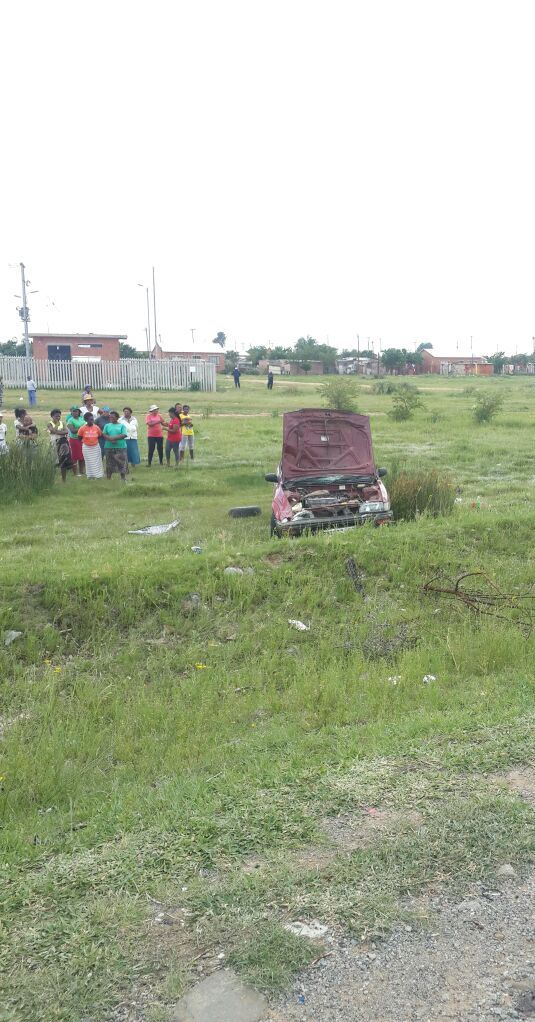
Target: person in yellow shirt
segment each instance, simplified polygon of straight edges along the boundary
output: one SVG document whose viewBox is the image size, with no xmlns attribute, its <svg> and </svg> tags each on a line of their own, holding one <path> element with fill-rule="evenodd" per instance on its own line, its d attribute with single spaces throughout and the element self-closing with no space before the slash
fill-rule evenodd
<svg viewBox="0 0 535 1022">
<path fill-rule="evenodd" d="M 190 458 L 194 460 L 194 430 L 192 420 L 190 414 L 190 409 L 189 405 L 184 405 L 179 417 L 181 422 L 182 432 L 182 438 L 179 445 L 180 455 L 180 461 L 184 460 L 186 448 L 189 448 Z"/>
</svg>

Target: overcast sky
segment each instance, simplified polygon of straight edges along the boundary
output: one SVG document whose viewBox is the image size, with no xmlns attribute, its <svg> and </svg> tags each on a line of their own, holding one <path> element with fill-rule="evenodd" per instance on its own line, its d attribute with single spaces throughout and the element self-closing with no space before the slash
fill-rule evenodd
<svg viewBox="0 0 535 1022">
<path fill-rule="evenodd" d="M 0 339 L 20 335 L 18 261 L 25 261 L 31 286 L 32 329 L 126 333 L 137 348 L 145 345 L 145 296 L 138 283 L 150 284 L 152 264 L 156 266 L 158 330 L 167 349 L 190 347 L 192 326 L 199 351 L 222 329 L 232 349 L 267 342 L 288 344 L 307 333 L 342 348 L 381 340 L 382 347 L 431 341 L 438 352 L 468 351 L 472 334 L 475 353 L 530 351 L 535 328 L 534 4 L 529 0 L 322 0 L 192 0 L 188 3 L 30 0 L 21 5 L 11 1 L 1 6 L 0 54 L 3 200 L 0 228 Z"/>
</svg>

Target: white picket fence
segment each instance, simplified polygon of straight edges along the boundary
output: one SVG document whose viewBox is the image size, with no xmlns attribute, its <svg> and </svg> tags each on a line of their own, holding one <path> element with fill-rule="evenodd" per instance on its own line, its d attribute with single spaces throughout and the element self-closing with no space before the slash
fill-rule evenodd
<svg viewBox="0 0 535 1022">
<path fill-rule="evenodd" d="M 14 356 L 0 356 L 0 374 L 5 388 L 24 388 L 28 375 L 34 380 L 38 389 L 69 389 L 80 390 L 88 384 L 97 392 L 112 390 L 187 390 L 193 382 L 198 381 L 202 391 L 216 391 L 215 365 L 199 359 L 179 360 L 122 359 L 118 361 L 87 362 L 44 360 Z"/>
</svg>

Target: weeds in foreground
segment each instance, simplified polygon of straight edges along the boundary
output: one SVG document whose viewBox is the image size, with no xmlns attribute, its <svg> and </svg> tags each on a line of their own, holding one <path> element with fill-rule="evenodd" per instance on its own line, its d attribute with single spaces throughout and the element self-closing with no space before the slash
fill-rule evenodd
<svg viewBox="0 0 535 1022">
<path fill-rule="evenodd" d="M 452 478 L 435 469 L 405 470 L 398 470 L 394 469 L 390 476 L 389 487 L 390 500 L 395 519 L 412 520 L 420 514 L 425 513 L 435 516 L 451 514 L 455 501 L 455 489 Z"/>
<path fill-rule="evenodd" d="M 19 502 L 28 502 L 36 497 L 49 491 L 54 484 L 56 469 L 50 443 L 44 441 L 39 443 L 30 442 L 24 445 L 16 443 L 12 444 L 8 451 L 0 454 L 0 491 L 3 500 L 7 500 Z"/>
<path fill-rule="evenodd" d="M 396 389 L 393 398 L 393 404 L 391 409 L 388 414 L 395 421 L 405 421 L 413 417 L 415 409 L 423 406 L 417 387 L 409 383 L 402 383 Z"/>
</svg>

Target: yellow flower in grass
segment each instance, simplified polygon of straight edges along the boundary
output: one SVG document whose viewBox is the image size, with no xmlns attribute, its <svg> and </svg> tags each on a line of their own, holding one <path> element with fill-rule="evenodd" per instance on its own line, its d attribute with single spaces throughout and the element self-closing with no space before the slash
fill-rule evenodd
<svg viewBox="0 0 535 1022">
<path fill-rule="evenodd" d="M 203 669 L 207 669 L 207 665 L 202 663 L 196 663 L 195 666 L 195 668 L 199 670 Z"/>
</svg>

